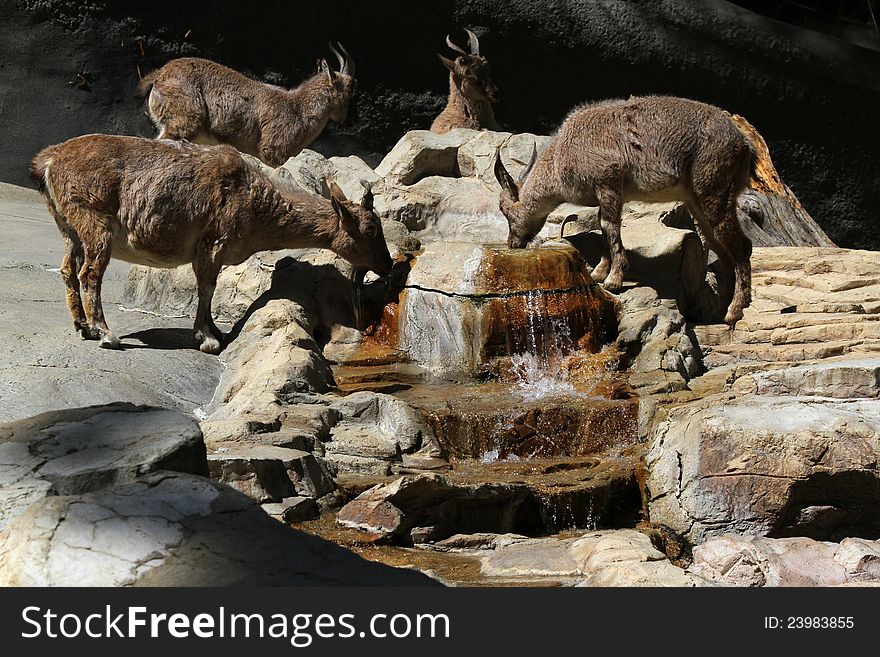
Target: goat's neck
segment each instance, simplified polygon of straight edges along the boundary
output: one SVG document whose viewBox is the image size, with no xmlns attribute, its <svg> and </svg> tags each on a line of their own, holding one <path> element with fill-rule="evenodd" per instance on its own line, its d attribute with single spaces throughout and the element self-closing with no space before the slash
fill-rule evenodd
<svg viewBox="0 0 880 657">
<path fill-rule="evenodd" d="M 294 113 L 295 117 L 291 124 L 296 133 L 298 142 L 307 144 L 314 140 L 323 130 L 329 120 L 331 93 L 330 84 L 325 74 L 318 74 L 307 80 L 287 94 L 295 106 Z"/>
<path fill-rule="evenodd" d="M 535 170 L 528 178 L 522 186 L 520 193 L 520 200 L 514 204 L 513 211 L 522 223 L 540 229 L 546 221 L 547 216 L 564 200 L 556 185 L 552 184 L 541 170 Z"/>
<path fill-rule="evenodd" d="M 449 81 L 450 87 L 449 104 L 455 111 L 459 115 L 463 116 L 472 124 L 475 129 L 494 129 L 497 127 L 491 102 L 484 100 L 476 100 L 466 97 L 455 82 L 454 75 L 450 72 Z"/>
<path fill-rule="evenodd" d="M 324 199 L 303 194 L 289 197 L 276 192 L 269 192 L 260 204 L 255 204 L 256 223 L 251 238 L 253 251 L 305 248 L 332 248 L 338 222 L 337 218 L 329 202 Z"/>
</svg>

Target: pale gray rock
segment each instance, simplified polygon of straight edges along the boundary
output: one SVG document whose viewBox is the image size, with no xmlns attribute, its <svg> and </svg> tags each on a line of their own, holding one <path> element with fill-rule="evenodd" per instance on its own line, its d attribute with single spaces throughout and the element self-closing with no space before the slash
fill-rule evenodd
<svg viewBox="0 0 880 657">
<path fill-rule="evenodd" d="M 263 510 L 270 515 L 277 518 L 283 522 L 290 524 L 302 522 L 315 519 L 320 515 L 320 510 L 315 500 L 310 497 L 292 497 L 285 498 L 278 502 L 262 504 Z"/>
<path fill-rule="evenodd" d="M 693 548 L 693 562 L 688 572 L 721 584 L 748 587 L 809 586 L 828 586 L 880 584 L 880 541 L 857 538 L 845 538 L 840 543 L 822 542 L 803 537 L 789 538 L 767 538 L 728 534 L 711 538 Z"/>
<path fill-rule="evenodd" d="M 400 570 L 369 562 L 327 541 L 291 529 L 271 518 L 250 499 L 228 487 L 197 476 L 172 473 L 151 473 L 140 480 L 81 495 L 48 497 L 34 503 L 0 533 L 0 586 L 289 586 L 318 585 L 426 585 L 434 581 L 412 570 Z"/>
<path fill-rule="evenodd" d="M 406 133 L 376 168 L 376 173 L 387 182 L 410 185 L 427 176 L 456 176 L 458 172 L 457 154 L 459 147 L 477 135 L 476 131 L 464 129 L 457 129 L 443 134 L 438 134 L 423 130 L 410 131 Z"/>
<path fill-rule="evenodd" d="M 50 495 L 78 494 L 95 490 L 116 482 L 130 481 L 143 474 L 158 470 L 171 470 L 203 475 L 207 473 L 202 435 L 193 417 L 176 411 L 119 403 L 100 406 L 47 412 L 37 416 L 0 425 L 0 530 L 37 499 Z"/>
<path fill-rule="evenodd" d="M 296 157 L 290 158 L 270 175 L 270 180 L 281 186 L 286 186 L 320 196 L 329 197 L 329 191 L 326 180 L 333 177 L 335 173 L 334 165 L 323 156 L 309 149 L 303 149 Z"/>
<path fill-rule="evenodd" d="M 360 204 L 368 187 L 375 193 L 379 190 L 374 188 L 381 179 L 378 174 L 357 156 L 352 155 L 345 157 L 331 157 L 329 161 L 333 167 L 333 178 L 340 187 L 347 198 L 353 202 Z"/>
</svg>

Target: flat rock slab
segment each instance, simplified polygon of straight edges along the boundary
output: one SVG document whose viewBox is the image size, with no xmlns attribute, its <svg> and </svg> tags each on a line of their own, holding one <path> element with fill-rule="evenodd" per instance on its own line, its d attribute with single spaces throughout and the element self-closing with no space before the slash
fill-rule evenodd
<svg viewBox="0 0 880 657">
<path fill-rule="evenodd" d="M 653 546 L 648 536 L 633 529 L 591 531 L 577 537 L 563 539 L 557 538 L 519 539 L 508 537 L 490 550 L 484 550 L 481 559 L 481 571 L 484 576 L 508 579 L 533 579 L 538 582 L 548 578 L 575 586 L 675 586 L 690 587 L 705 584 L 703 579 L 688 573 L 669 562 L 665 556 Z"/>
<path fill-rule="evenodd" d="M 0 529 L 36 500 L 47 495 L 68 495 L 89 492 L 117 482 L 126 481 L 156 470 L 170 470 L 207 476 L 206 452 L 201 432 L 194 418 L 178 411 L 118 403 L 101 406 L 49 412 L 30 418 L 0 425 Z"/>
<path fill-rule="evenodd" d="M 192 475 L 166 472 L 149 474 L 137 481 L 86 494 L 42 498 L 0 532 L 0 586 L 179 586 L 428 585 L 437 583 L 415 571 L 397 569 L 369 562 L 331 543 L 291 529 L 273 519 L 248 498 L 222 484 Z"/>
</svg>

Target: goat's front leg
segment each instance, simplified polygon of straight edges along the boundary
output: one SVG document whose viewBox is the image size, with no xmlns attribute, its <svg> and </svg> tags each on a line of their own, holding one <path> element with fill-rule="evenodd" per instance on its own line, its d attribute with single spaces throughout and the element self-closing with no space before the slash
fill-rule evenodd
<svg viewBox="0 0 880 657">
<path fill-rule="evenodd" d="M 598 279 L 601 274 L 605 274 L 603 284 L 606 289 L 613 292 L 618 291 L 622 286 L 624 272 L 628 269 L 628 262 L 622 242 L 621 235 L 621 222 L 622 200 L 620 194 L 617 190 L 609 188 L 597 190 L 597 196 L 599 203 L 599 218 L 604 240 L 609 253 L 610 270 L 606 270 L 608 261 L 605 254 L 593 274 L 594 278 Z"/>
<path fill-rule="evenodd" d="M 196 278 L 198 290 L 198 306 L 194 326 L 196 340 L 200 342 L 200 350 L 205 353 L 216 354 L 220 353 L 222 334 L 213 321 L 211 307 L 212 300 L 220 267 L 211 258 L 203 257 L 198 257 L 193 263 L 193 268 Z"/>
<path fill-rule="evenodd" d="M 84 244 L 84 261 L 78 275 L 80 285 L 82 292 L 82 300 L 88 325 L 82 328 L 82 336 L 87 339 L 98 339 L 100 347 L 115 349 L 120 348 L 120 341 L 109 329 L 104 316 L 101 300 L 101 288 L 103 276 L 110 261 L 112 251 L 110 233 L 96 235 L 92 241 Z"/>
</svg>

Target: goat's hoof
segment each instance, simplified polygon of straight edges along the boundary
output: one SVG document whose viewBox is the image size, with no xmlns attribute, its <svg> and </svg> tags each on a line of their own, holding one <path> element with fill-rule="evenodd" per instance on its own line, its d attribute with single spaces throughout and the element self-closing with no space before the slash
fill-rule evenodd
<svg viewBox="0 0 880 657">
<path fill-rule="evenodd" d="M 216 338 L 210 337 L 205 337 L 202 341 L 200 345 L 200 351 L 210 354 L 219 354 L 221 349 L 220 342 Z"/>
<path fill-rule="evenodd" d="M 728 325 L 730 329 L 733 329 L 735 325 L 743 316 L 743 311 L 728 311 L 723 321 Z"/>
<path fill-rule="evenodd" d="M 103 334 L 100 338 L 99 346 L 102 348 L 111 349 L 118 349 L 121 347 L 121 343 L 119 339 L 114 334 L 108 332 Z"/>
<path fill-rule="evenodd" d="M 606 278 L 604 282 L 603 281 L 603 286 L 606 291 L 614 293 L 619 291 L 623 288 L 622 280 L 618 279 Z"/>
<path fill-rule="evenodd" d="M 96 329 L 92 327 L 88 326 L 81 326 L 79 330 L 81 336 L 83 340 L 97 340 L 101 338 L 100 332 Z"/>
</svg>

